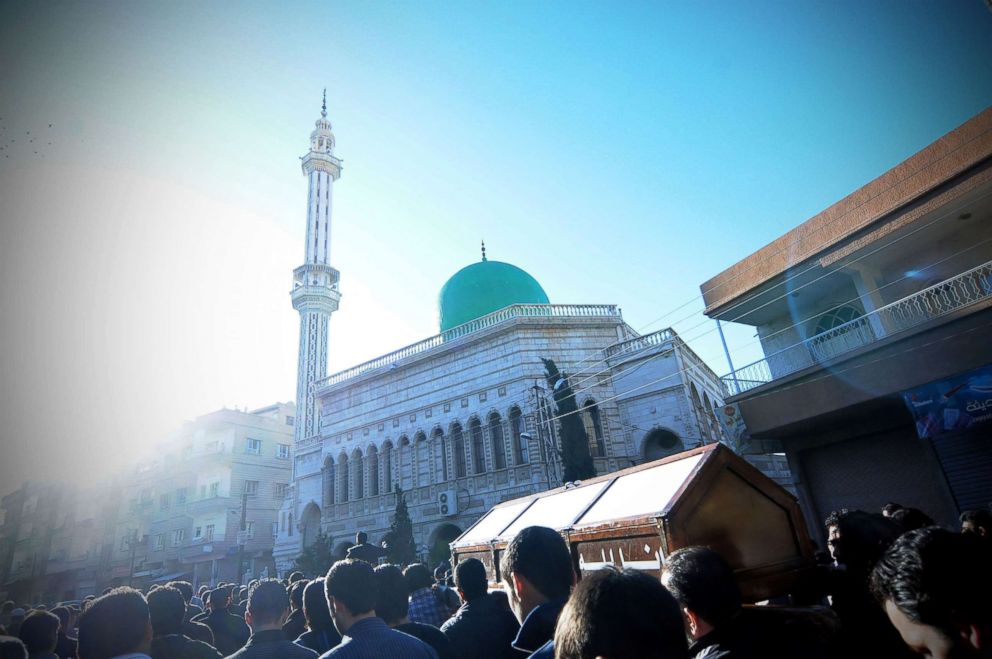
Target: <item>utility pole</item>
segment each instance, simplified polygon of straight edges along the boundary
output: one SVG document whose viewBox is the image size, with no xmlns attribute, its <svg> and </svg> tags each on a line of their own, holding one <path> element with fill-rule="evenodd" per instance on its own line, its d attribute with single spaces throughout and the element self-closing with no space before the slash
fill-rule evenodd
<svg viewBox="0 0 992 659">
<path fill-rule="evenodd" d="M 240 523 L 240 528 L 237 539 L 238 541 L 238 550 L 237 583 L 241 584 L 243 576 L 243 564 L 246 539 L 246 518 L 248 495 L 247 491 L 242 493 Z"/>
</svg>

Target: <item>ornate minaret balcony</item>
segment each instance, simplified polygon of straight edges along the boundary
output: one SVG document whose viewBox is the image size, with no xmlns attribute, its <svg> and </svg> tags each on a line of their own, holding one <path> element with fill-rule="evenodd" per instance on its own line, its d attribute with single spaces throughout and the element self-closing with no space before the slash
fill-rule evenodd
<svg viewBox="0 0 992 659">
<path fill-rule="evenodd" d="M 293 288 L 291 292 L 291 298 L 294 309 L 301 311 L 313 311 L 329 314 L 337 310 L 341 295 L 338 288 L 339 278 L 339 272 L 332 267 L 321 264 L 307 264 L 296 268 L 293 272 Z"/>
</svg>

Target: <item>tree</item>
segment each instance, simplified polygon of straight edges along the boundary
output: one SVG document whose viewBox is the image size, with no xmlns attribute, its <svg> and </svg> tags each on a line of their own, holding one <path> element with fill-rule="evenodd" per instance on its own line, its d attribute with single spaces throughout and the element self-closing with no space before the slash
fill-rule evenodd
<svg viewBox="0 0 992 659">
<path fill-rule="evenodd" d="M 396 510 L 391 520 L 389 531 L 384 535 L 383 539 L 386 544 L 388 562 L 400 565 L 405 565 L 415 562 L 417 558 L 417 549 L 413 537 L 412 522 L 410 518 L 403 490 L 397 485 L 395 489 L 397 498 Z"/>
<path fill-rule="evenodd" d="M 304 573 L 308 578 L 316 578 L 326 575 L 334 561 L 331 537 L 319 530 L 312 545 L 304 548 L 300 555 L 294 561 L 292 570 L 298 570 Z"/>
<path fill-rule="evenodd" d="M 574 394 L 568 380 L 567 374 L 560 372 L 553 360 L 541 358 L 546 370 L 546 379 L 552 391 L 555 405 L 555 416 L 560 420 L 561 434 L 561 455 L 563 466 L 563 481 L 568 482 L 587 479 L 596 475 L 589 449 L 588 437 L 579 414 Z"/>
</svg>

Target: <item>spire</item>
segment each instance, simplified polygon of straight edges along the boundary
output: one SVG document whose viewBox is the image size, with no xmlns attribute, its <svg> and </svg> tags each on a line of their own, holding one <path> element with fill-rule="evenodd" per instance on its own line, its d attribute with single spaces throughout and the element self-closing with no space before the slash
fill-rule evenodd
<svg viewBox="0 0 992 659">
<path fill-rule="evenodd" d="M 483 239 L 481 245 L 482 260 L 483 262 L 487 262 L 486 249 L 484 241 Z"/>
<path fill-rule="evenodd" d="M 323 91 L 323 96 L 321 116 L 325 119 L 327 115 L 326 108 L 326 86 Z"/>
</svg>

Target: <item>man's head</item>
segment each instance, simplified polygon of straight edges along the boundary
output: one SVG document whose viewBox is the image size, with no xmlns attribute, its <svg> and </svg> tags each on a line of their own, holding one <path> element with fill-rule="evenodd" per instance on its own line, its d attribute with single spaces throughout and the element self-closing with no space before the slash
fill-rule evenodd
<svg viewBox="0 0 992 659">
<path fill-rule="evenodd" d="M 881 514 L 886 517 L 890 517 L 897 511 L 902 509 L 904 507 L 902 505 L 894 502 L 888 502 L 882 507 Z"/>
<path fill-rule="evenodd" d="M 28 652 L 22 641 L 18 638 L 2 635 L 0 635 L 0 659 L 28 659 Z"/>
<path fill-rule="evenodd" d="M 432 576 L 427 566 L 422 563 L 412 563 L 403 572 L 407 585 L 408 591 L 410 594 L 423 588 L 430 588 L 434 583 Z"/>
<path fill-rule="evenodd" d="M 30 654 L 49 653 L 54 650 L 58 640 L 58 634 L 60 627 L 60 622 L 58 617 L 49 612 L 36 610 L 26 616 L 20 627 L 19 636 Z"/>
<path fill-rule="evenodd" d="M 378 595 L 376 578 L 372 566 L 365 561 L 354 559 L 346 559 L 337 562 L 331 567 L 325 579 L 325 593 L 335 626 L 343 636 L 356 620 L 376 615 L 374 609 Z"/>
<path fill-rule="evenodd" d="M 828 538 L 828 545 L 832 558 L 838 563 L 847 565 L 850 569 L 868 571 L 892 542 L 902 533 L 901 527 L 894 521 L 881 515 L 858 510 L 843 509 L 830 514 L 825 522 Z"/>
<path fill-rule="evenodd" d="M 230 589 L 225 586 L 220 586 L 210 591 L 207 595 L 206 604 L 211 611 L 217 611 L 226 610 L 230 604 Z"/>
<path fill-rule="evenodd" d="M 177 589 L 182 595 L 185 602 L 189 603 L 193 595 L 193 591 L 192 584 L 186 581 L 172 581 L 166 584 L 166 587 L 171 587 Z"/>
<path fill-rule="evenodd" d="M 971 510 L 963 512 L 960 516 L 961 528 L 961 533 L 972 533 L 988 539 L 992 539 L 992 513 L 986 510 Z"/>
<path fill-rule="evenodd" d="M 488 578 L 484 564 L 479 559 L 473 558 L 461 560 L 455 567 L 454 574 L 455 586 L 461 599 L 467 603 L 487 595 L 488 589 Z"/>
<path fill-rule="evenodd" d="M 303 605 L 304 616 L 309 630 L 324 630 L 333 627 L 333 623 L 325 594 L 325 578 L 320 578 L 310 581 L 304 590 Z"/>
<path fill-rule="evenodd" d="M 72 611 L 67 606 L 59 606 L 52 609 L 51 613 L 59 618 L 61 630 L 65 632 L 71 629 L 71 623 L 73 615 Z"/>
<path fill-rule="evenodd" d="M 364 544 L 368 542 L 368 536 L 366 532 L 362 531 L 357 531 L 355 538 L 357 544 Z"/>
<path fill-rule="evenodd" d="M 935 525 L 934 520 L 921 510 L 917 508 L 905 507 L 895 512 L 889 517 L 898 524 L 903 532 Z"/>
<path fill-rule="evenodd" d="M 308 584 L 307 580 L 301 580 L 291 585 L 289 589 L 290 606 L 293 611 L 299 610 L 303 608 L 304 591 Z"/>
<path fill-rule="evenodd" d="M 679 604 L 685 624 L 686 633 L 694 640 L 719 627 L 732 618 L 741 609 L 742 597 L 732 569 L 719 553 L 705 547 L 690 547 L 674 551 L 665 562 L 661 582 L 671 593 Z"/>
<path fill-rule="evenodd" d="M 305 579 L 305 575 L 300 571 L 293 571 L 289 576 L 289 582 L 294 583 Z"/>
<path fill-rule="evenodd" d="M 395 626 L 404 622 L 407 618 L 409 606 L 409 595 L 407 583 L 403 573 L 398 566 L 391 564 L 377 566 L 374 570 L 378 592 L 378 596 L 374 607 L 377 615 L 383 619 L 389 626 Z"/>
<path fill-rule="evenodd" d="M 147 600 L 154 637 L 181 633 L 186 611 L 186 601 L 179 589 L 168 586 L 156 589 L 147 596 Z"/>
<path fill-rule="evenodd" d="M 138 652 L 147 654 L 152 636 L 152 629 L 148 606 L 140 592 L 131 588 L 121 587 L 112 590 L 107 594 L 95 599 L 82 613 L 79 620 L 77 659 L 106 659 L 120 655 Z"/>
<path fill-rule="evenodd" d="M 554 599 L 567 598 L 574 581 L 571 557 L 563 539 L 555 530 L 546 527 L 532 526 L 521 530 L 508 544 L 502 556 L 500 564 L 501 577 L 506 588 L 512 611 L 521 623 L 532 610 L 541 604 Z"/>
<path fill-rule="evenodd" d="M 636 657 L 640 659 L 687 659 L 688 646 L 678 605 L 672 595 L 654 578 L 636 570 L 603 569 L 585 577 L 579 582 L 559 618 L 555 634 L 556 657 L 564 659 L 581 659 L 587 657 Z"/>
<path fill-rule="evenodd" d="M 894 626 L 911 649 L 937 659 L 970 656 L 987 656 L 992 650 L 992 571 L 983 541 L 969 534 L 956 534 L 934 526 L 905 533 L 893 544 L 873 569 L 871 582 L 873 591 Z"/>
<path fill-rule="evenodd" d="M 254 633 L 256 632 L 281 628 L 289 614 L 289 597 L 284 586 L 277 579 L 262 579 L 251 590 L 248 597 L 245 615 L 245 620 Z"/>
</svg>

